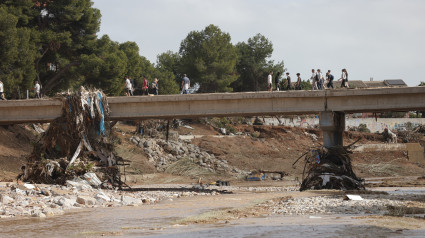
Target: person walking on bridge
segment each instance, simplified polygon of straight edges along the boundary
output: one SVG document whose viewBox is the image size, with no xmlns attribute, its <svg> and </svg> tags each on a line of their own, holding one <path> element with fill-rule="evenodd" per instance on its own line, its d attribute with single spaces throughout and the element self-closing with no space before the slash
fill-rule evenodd
<svg viewBox="0 0 425 238">
<path fill-rule="evenodd" d="M 126 75 L 125 80 L 125 85 L 124 83 L 125 88 L 126 96 L 130 96 L 132 95 L 131 90 L 132 92 L 132 86 L 131 82 L 128 75 L 127 77 Z"/>
<path fill-rule="evenodd" d="M 268 76 L 267 81 L 267 89 L 268 91 L 272 91 L 272 79 L 273 71 L 271 71 Z"/>
<path fill-rule="evenodd" d="M 286 74 L 287 78 L 286 79 L 287 85 L 286 90 L 291 90 L 292 86 L 291 88 L 292 84 L 291 86 L 291 79 L 290 74 L 288 71 Z"/>
<path fill-rule="evenodd" d="M 302 90 L 302 79 L 301 81 L 300 73 L 295 74 L 297 75 L 297 81 L 295 85 L 295 90 Z"/>
<path fill-rule="evenodd" d="M 318 90 L 323 90 L 323 85 L 324 79 L 320 69 L 317 69 L 316 77 L 316 81 Z"/>
<path fill-rule="evenodd" d="M 312 75 L 310 79 L 312 84 L 312 88 L 313 90 L 317 90 L 318 88 L 317 89 L 316 74 L 315 69 L 312 69 Z"/>
<path fill-rule="evenodd" d="M 326 86 L 329 90 L 330 88 L 334 89 L 333 83 L 334 77 L 331 73 L 331 70 L 327 70 L 329 71 L 326 74 L 327 82 Z"/>
<path fill-rule="evenodd" d="M 2 100 L 6 100 L 4 94 L 4 85 L 2 81 L 0 79 L 0 99 Z"/>
<path fill-rule="evenodd" d="M 277 73 L 275 77 L 275 79 L 276 91 L 280 91 L 280 84 L 279 86 L 280 80 L 280 74 L 282 73 L 278 72 Z"/>
<path fill-rule="evenodd" d="M 159 91 L 158 79 L 156 78 L 155 77 L 153 84 L 152 82 L 153 93 L 154 95 L 158 95 Z"/>
<path fill-rule="evenodd" d="M 148 79 L 147 81 L 146 77 L 144 77 L 142 89 L 142 95 L 149 95 L 148 88 L 149 88 L 148 83 Z"/>
<path fill-rule="evenodd" d="M 39 99 L 40 99 L 40 88 L 41 88 L 38 80 L 37 79 L 35 86 L 34 85 L 35 97 Z"/>
<path fill-rule="evenodd" d="M 345 68 L 343 69 L 342 70 L 341 78 L 337 81 L 342 81 L 341 84 L 341 88 L 348 88 L 348 74 L 346 69 Z"/>
<path fill-rule="evenodd" d="M 185 73 L 184 76 L 182 79 L 181 86 L 182 90 L 182 94 L 188 94 L 188 90 L 190 87 L 190 80 Z"/>
</svg>

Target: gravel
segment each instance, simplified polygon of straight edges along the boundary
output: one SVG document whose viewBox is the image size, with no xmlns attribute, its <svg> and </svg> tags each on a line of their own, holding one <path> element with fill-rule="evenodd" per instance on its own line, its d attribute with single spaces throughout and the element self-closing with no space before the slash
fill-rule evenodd
<svg viewBox="0 0 425 238">
<path fill-rule="evenodd" d="M 365 195 L 367 196 L 362 196 L 364 200 L 359 201 L 349 200 L 345 200 L 345 196 L 322 196 L 298 198 L 290 199 L 286 201 L 272 202 L 271 201 L 264 205 L 271 210 L 273 214 L 294 215 L 323 214 L 339 214 L 362 215 L 368 214 L 369 215 L 384 215 L 389 213 L 389 207 L 401 207 L 410 206 L 408 201 L 399 200 L 399 198 L 393 196 L 377 197 Z"/>
<path fill-rule="evenodd" d="M 191 186 L 178 186 L 182 191 L 168 191 L 164 185 L 164 190 L 128 192 L 124 191 L 96 189 L 91 187 L 82 186 L 78 186 L 43 185 L 25 186 L 21 184 L 3 184 L 0 184 L 0 218 L 9 218 L 22 216 L 45 217 L 64 214 L 66 210 L 86 208 L 105 207 L 134 206 L 156 203 L 163 200 L 171 200 L 182 197 L 216 195 L 220 192 L 207 190 L 198 192 L 190 190 Z"/>
</svg>

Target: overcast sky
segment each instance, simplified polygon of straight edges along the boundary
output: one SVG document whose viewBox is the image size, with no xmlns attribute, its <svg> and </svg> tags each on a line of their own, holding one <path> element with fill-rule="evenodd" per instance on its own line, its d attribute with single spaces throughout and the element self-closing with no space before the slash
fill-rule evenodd
<svg viewBox="0 0 425 238">
<path fill-rule="evenodd" d="M 157 55 L 170 50 L 177 53 L 181 42 L 192 30 L 200 31 L 210 24 L 218 26 L 221 30 L 230 34 L 234 44 L 244 41 L 258 33 L 262 34 L 273 43 L 274 49 L 272 59 L 279 61 L 283 60 L 286 68 L 291 74 L 300 73 L 303 79 L 310 78 L 312 68 L 319 68 L 323 71 L 330 69 L 338 79 L 342 68 L 346 68 L 349 74 L 349 80 L 369 80 L 372 76 L 375 81 L 387 79 L 402 79 L 410 86 L 414 86 L 425 80 L 425 0 L 419 0 L 119 0 L 93 0 L 95 8 L 100 9 L 102 16 L 99 36 L 106 34 L 113 40 L 118 42 L 133 41 L 139 45 L 141 54 L 155 64 Z"/>
</svg>

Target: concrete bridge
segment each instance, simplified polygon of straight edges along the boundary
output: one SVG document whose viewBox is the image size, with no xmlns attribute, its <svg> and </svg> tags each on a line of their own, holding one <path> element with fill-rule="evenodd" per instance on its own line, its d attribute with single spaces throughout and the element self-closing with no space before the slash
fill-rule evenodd
<svg viewBox="0 0 425 238">
<path fill-rule="evenodd" d="M 425 87 L 406 87 L 400 88 L 358 89 L 311 91 L 290 91 L 199 94 L 120 97 L 109 97 L 110 115 L 110 120 L 123 120 L 160 118 L 164 119 L 181 118 L 235 116 L 277 115 L 290 114 L 320 114 L 320 126 L 324 133 L 324 146 L 342 144 L 342 134 L 345 123 L 345 113 L 366 112 L 401 111 L 410 111 L 425 110 Z M 38 122 L 49 122 L 60 116 L 62 112 L 62 105 L 67 102 L 57 99 L 43 99 L 39 100 L 18 100 L 0 101 L 0 124 L 8 124 Z"/>
</svg>

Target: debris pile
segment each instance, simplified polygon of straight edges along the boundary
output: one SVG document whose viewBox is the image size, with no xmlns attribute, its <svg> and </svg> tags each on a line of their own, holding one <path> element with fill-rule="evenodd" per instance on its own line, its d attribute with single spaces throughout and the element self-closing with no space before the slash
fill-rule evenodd
<svg viewBox="0 0 425 238">
<path fill-rule="evenodd" d="M 392 131 L 387 128 L 386 127 L 382 133 L 383 137 L 384 137 L 384 141 L 388 143 L 397 143 L 397 134 L 393 133 Z"/>
<path fill-rule="evenodd" d="M 171 201 L 180 197 L 209 196 L 221 194 L 223 192 L 217 188 L 213 190 L 209 189 L 201 191 L 195 191 L 188 185 L 151 185 L 155 187 L 146 186 L 145 189 L 136 189 L 132 191 L 126 191 L 96 189 L 90 186 L 81 186 L 82 183 L 75 182 L 73 183 L 67 183 L 67 186 L 59 185 L 35 184 L 0 184 L 0 220 L 4 218 L 12 218 L 22 216 L 43 217 L 47 217 L 64 214 L 67 210 L 74 210 L 84 208 L 118 207 L 127 206 L 142 206 L 146 204 L 153 204 L 165 200 Z"/>
<path fill-rule="evenodd" d="M 152 163 L 158 171 L 163 172 L 170 168 L 174 164 L 179 161 L 182 161 L 187 158 L 190 162 L 199 166 L 210 172 L 222 174 L 231 174 L 236 177 L 242 176 L 248 174 L 248 172 L 239 169 L 228 164 L 227 160 L 220 159 L 209 153 L 200 149 L 199 147 L 185 141 L 173 140 L 168 141 L 161 139 L 143 138 L 145 137 L 132 136 L 130 139 L 131 142 L 144 150 L 148 157 L 150 163 Z"/>
<path fill-rule="evenodd" d="M 364 189 L 364 185 L 362 184 L 362 180 L 355 175 L 352 169 L 351 160 L 348 149 L 342 146 L 335 146 L 327 148 L 323 147 L 314 149 L 306 153 L 301 158 L 305 155 L 305 164 L 303 174 L 303 178 L 300 191 L 311 189 L 317 190 L 322 189 L 354 190 Z M 308 170 L 306 177 L 304 177 L 304 171 Z"/>
<path fill-rule="evenodd" d="M 398 136 L 402 143 L 419 143 L 423 136 L 423 132 L 417 132 L 422 130 L 420 129 L 412 131 L 408 130 L 399 130 L 397 133 Z"/>
<path fill-rule="evenodd" d="M 109 121 L 108 117 L 109 113 L 109 107 L 105 96 L 101 90 L 91 90 L 87 91 L 82 86 L 78 92 L 69 92 L 58 94 L 57 98 L 63 102 L 63 115 L 50 124 L 49 129 L 43 134 L 41 140 L 34 145 L 34 150 L 27 160 L 26 164 L 23 168 L 23 180 L 34 183 L 61 184 L 65 184 L 66 181 L 85 174 L 88 172 L 94 172 L 107 184 L 116 187 L 122 186 L 118 165 L 123 164 L 123 159 L 116 155 L 111 138 Z"/>
</svg>

